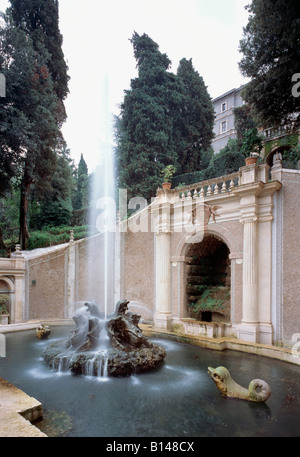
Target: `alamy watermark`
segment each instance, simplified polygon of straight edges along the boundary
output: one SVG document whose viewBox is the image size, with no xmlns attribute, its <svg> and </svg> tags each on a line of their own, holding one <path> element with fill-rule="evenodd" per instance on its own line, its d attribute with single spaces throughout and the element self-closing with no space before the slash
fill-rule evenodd
<svg viewBox="0 0 300 457">
<path fill-rule="evenodd" d="M 294 73 L 292 77 L 292 82 L 295 83 L 292 87 L 292 96 L 296 98 L 298 98 L 300 95 L 300 73 Z"/>
<path fill-rule="evenodd" d="M 172 231 L 177 232 L 195 233 L 199 234 L 204 233 L 204 228 L 207 224 L 211 214 L 214 218 L 214 209 L 205 204 L 203 198 L 191 199 L 185 199 L 178 201 L 176 205 L 171 205 L 164 202 L 155 202 L 154 197 L 150 205 L 144 197 L 133 197 L 127 203 L 127 193 L 126 189 L 119 189 L 119 201 L 117 206 L 115 198 L 105 196 L 98 199 L 96 203 L 96 227 L 99 233 L 110 232 L 125 232 L 129 231 L 134 233 L 141 232 L 166 232 L 172 224 Z M 133 214 L 128 218 L 129 212 Z"/>
<path fill-rule="evenodd" d="M 6 80 L 5 76 L 1 73 L 0 74 L 0 97 L 6 97 Z"/>
</svg>

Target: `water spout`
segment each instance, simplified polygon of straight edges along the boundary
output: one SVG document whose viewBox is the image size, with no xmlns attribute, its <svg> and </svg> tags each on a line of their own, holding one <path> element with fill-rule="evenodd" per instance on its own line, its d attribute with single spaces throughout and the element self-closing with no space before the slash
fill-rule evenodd
<svg viewBox="0 0 300 457">
<path fill-rule="evenodd" d="M 101 105 L 101 118 L 99 119 L 98 144 L 98 148 L 95 152 L 97 167 L 92 171 L 89 192 L 89 213 L 88 218 L 89 232 L 87 242 L 87 258 L 85 262 L 86 278 L 85 289 L 82 294 L 88 301 L 95 299 L 100 306 L 100 310 L 103 314 L 103 318 L 106 320 L 109 314 L 113 312 L 114 300 L 114 283 L 115 277 L 114 270 L 115 248 L 116 204 L 115 164 L 113 146 L 113 120 L 111 110 L 109 84 L 108 78 L 104 78 Z"/>
</svg>

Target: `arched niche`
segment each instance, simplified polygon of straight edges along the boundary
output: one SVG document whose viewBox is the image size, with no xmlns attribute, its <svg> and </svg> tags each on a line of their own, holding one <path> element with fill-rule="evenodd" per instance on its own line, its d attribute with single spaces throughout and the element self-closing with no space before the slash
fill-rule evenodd
<svg viewBox="0 0 300 457">
<path fill-rule="evenodd" d="M 206 226 L 204 232 L 196 232 L 188 234 L 184 233 L 181 239 L 177 246 L 175 256 L 176 257 L 184 258 L 186 255 L 186 251 L 190 244 L 199 243 L 202 241 L 204 235 L 214 235 L 226 244 L 229 250 L 229 255 L 230 259 L 241 259 L 243 256 L 242 250 L 240 246 L 238 241 L 231 231 L 224 227 L 220 225 L 216 224 L 210 224 Z"/>
<path fill-rule="evenodd" d="M 217 235 L 210 233 L 206 233 L 200 242 L 189 243 L 185 251 L 186 277 L 186 303 L 188 316 L 201 321 L 229 322 L 231 314 L 231 262 L 229 257 L 230 251 L 226 243 Z"/>
<path fill-rule="evenodd" d="M 274 156 L 276 153 L 280 153 L 283 157 L 284 152 L 292 149 L 291 145 L 286 144 L 288 145 L 275 146 L 267 156 L 266 159 L 266 163 L 271 167 L 273 166 Z"/>
</svg>

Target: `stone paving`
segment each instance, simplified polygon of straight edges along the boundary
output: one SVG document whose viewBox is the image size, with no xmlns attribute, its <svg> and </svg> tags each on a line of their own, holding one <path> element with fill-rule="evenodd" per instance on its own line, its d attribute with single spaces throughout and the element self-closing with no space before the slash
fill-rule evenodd
<svg viewBox="0 0 300 457">
<path fill-rule="evenodd" d="M 31 423 L 42 418 L 43 413 L 41 403 L 34 398 L 29 396 L 19 389 L 0 377 L 0 437 L 45 437 L 47 436 Z"/>
</svg>

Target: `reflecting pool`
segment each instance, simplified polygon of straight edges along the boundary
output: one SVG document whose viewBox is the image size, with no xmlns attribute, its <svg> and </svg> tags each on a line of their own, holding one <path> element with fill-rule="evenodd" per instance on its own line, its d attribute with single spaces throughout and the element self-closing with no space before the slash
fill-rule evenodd
<svg viewBox="0 0 300 457">
<path fill-rule="evenodd" d="M 167 355 L 163 364 L 154 371 L 125 378 L 117 378 L 78 376 L 67 373 L 52 372 L 44 363 L 41 357 L 43 350 L 52 341 L 67 337 L 72 327 L 52 327 L 51 336 L 46 340 L 37 340 L 34 330 L 6 334 L 6 358 L 0 358 L 0 376 L 34 397 L 42 403 L 45 417 L 37 426 L 49 436 L 92 437 L 246 437 L 280 436 L 293 437 L 300 435 L 300 367 L 268 358 L 227 350 L 222 352 L 205 349 L 164 339 L 152 339 L 166 349 Z M 266 403 L 252 403 L 247 401 L 222 397 L 207 372 L 207 366 L 216 367 L 220 365 L 226 366 L 236 382 L 245 387 L 255 378 L 261 378 L 269 384 L 273 393 Z"/>
</svg>

